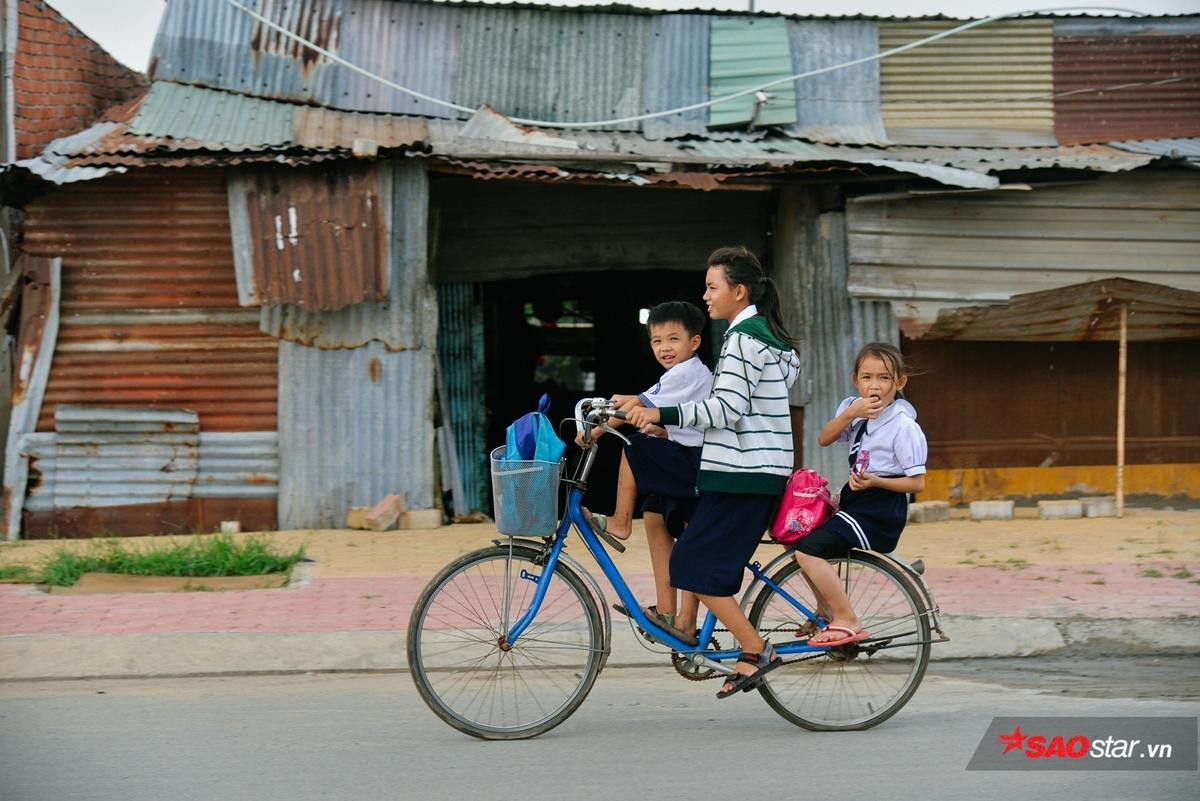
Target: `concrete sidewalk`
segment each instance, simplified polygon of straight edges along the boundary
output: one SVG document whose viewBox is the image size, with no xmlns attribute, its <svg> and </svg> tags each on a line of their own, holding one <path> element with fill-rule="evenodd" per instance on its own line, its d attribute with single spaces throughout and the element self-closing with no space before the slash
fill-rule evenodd
<svg viewBox="0 0 1200 801">
<path fill-rule="evenodd" d="M 344 531 L 275 532 L 268 535 L 284 548 L 303 543 L 313 562 L 301 566 L 287 588 L 212 592 L 50 594 L 30 585 L 0 584 L 0 679 L 17 679 L 293 671 L 404 669 L 405 632 L 413 604 L 431 575 L 455 557 L 487 545 L 496 535 L 493 526 L 478 523 L 430 530 L 382 532 Z M 1172 511 L 1133 509 L 1122 519 L 960 521 L 909 525 L 898 551 L 908 559 L 924 558 L 927 580 L 944 613 L 944 627 L 953 641 L 935 646 L 934 658 L 1034 655 L 1076 647 L 1092 647 L 1112 653 L 1200 653 L 1200 510 Z M 636 529 L 626 554 L 614 557 L 639 598 L 652 599 L 652 580 L 644 537 Z M 610 665 L 667 664 L 666 656 L 644 649 L 618 615 Z M 0 543 L 0 565 L 36 562 L 57 548 L 87 549 L 84 541 Z M 567 549 L 604 583 L 602 575 L 581 543 L 574 538 Z M 764 546 L 757 556 L 765 563 L 779 552 L 778 546 Z M 609 602 L 616 596 L 605 584 Z"/>
</svg>

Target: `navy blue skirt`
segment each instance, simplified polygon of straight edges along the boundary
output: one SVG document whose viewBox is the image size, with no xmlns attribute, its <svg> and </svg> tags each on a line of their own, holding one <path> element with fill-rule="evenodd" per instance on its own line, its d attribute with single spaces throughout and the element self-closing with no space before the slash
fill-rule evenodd
<svg viewBox="0 0 1200 801">
<path fill-rule="evenodd" d="M 700 494 L 697 507 L 689 523 L 672 550 L 669 569 L 672 587 L 706 595 L 722 597 L 734 596 L 741 589 L 745 568 L 769 526 L 779 500 L 777 495 L 736 494 L 705 491 Z"/>
<path fill-rule="evenodd" d="M 680 535 L 693 516 L 698 500 L 696 485 L 701 459 L 702 447 L 688 447 L 664 438 L 645 435 L 635 431 L 622 430 L 630 435 L 631 443 L 623 448 L 637 484 L 639 495 L 643 497 L 642 511 L 658 513 L 663 517 L 669 533 L 676 538 Z"/>
<path fill-rule="evenodd" d="M 839 510 L 817 530 L 832 530 L 852 547 L 886 553 L 893 551 L 906 524 L 908 503 L 906 494 L 875 487 L 854 491 L 847 485 L 841 490 Z M 800 540 L 797 546 L 801 551 L 804 540 Z"/>
</svg>

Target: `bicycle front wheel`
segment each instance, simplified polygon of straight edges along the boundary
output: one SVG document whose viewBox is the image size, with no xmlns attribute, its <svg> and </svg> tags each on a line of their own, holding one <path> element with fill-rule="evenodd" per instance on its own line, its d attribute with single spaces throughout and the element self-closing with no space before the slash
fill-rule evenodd
<svg viewBox="0 0 1200 801">
<path fill-rule="evenodd" d="M 767 703 L 782 716 L 802 728 L 820 731 L 859 730 L 875 726 L 892 716 L 911 698 L 923 678 L 930 655 L 930 627 L 923 602 L 897 567 L 876 554 L 855 551 L 842 559 L 831 561 L 862 624 L 871 636 L 865 642 L 784 658 L 796 661 L 772 672 L 759 687 Z M 791 636 L 808 619 L 792 604 L 767 585 L 754 601 L 749 617 L 764 638 Z M 814 596 L 797 563 L 790 561 L 771 578 L 775 585 L 813 610 L 817 608 Z"/>
<path fill-rule="evenodd" d="M 446 567 L 424 589 L 413 611 L 409 626 L 407 646 L 408 663 L 419 694 L 436 715 L 459 731 L 485 739 L 520 739 L 542 734 L 565 720 L 586 698 L 602 666 L 604 644 L 599 612 L 582 579 L 573 571 L 559 562 L 552 576 L 545 573 L 539 548 L 503 545 L 466 554 Z M 534 620 L 510 648 L 505 633 L 530 608 L 538 583 L 549 581 L 544 600 Z"/>
</svg>

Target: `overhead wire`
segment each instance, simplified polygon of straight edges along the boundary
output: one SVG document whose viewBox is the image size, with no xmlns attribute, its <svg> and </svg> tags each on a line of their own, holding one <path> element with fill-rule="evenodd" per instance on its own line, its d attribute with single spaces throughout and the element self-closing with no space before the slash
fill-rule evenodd
<svg viewBox="0 0 1200 801">
<path fill-rule="evenodd" d="M 785 83 L 806 79 L 831 72 L 889 58 L 980 26 L 1008 19 L 1032 15 L 1074 12 L 1109 12 L 1141 17 L 1150 16 L 1146 13 L 1131 9 L 1102 6 L 1070 6 L 1020 10 L 973 20 L 955 27 L 879 53 L 769 81 L 757 86 L 708 100 L 661 111 L 606 120 L 571 122 L 539 120 L 516 117 L 507 117 L 514 123 L 535 127 L 565 129 L 607 127 L 666 117 L 706 108 L 760 92 Z M 361 67 L 295 33 L 236 0 L 223 0 L 229 5 L 254 19 L 263 25 L 315 52 L 323 57 L 371 80 L 412 97 L 468 115 L 474 114 L 477 109 L 432 96 L 404 86 Z"/>
</svg>

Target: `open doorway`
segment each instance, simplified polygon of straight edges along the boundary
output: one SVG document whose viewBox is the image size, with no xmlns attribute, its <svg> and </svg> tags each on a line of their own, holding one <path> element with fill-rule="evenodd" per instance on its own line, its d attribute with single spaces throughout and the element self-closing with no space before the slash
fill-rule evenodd
<svg viewBox="0 0 1200 801">
<path fill-rule="evenodd" d="M 486 403 L 489 413 L 487 442 L 501 444 L 507 424 L 536 407 L 538 397 L 547 392 L 552 399 L 551 416 L 556 423 L 570 415 L 576 402 L 583 397 L 634 394 L 653 386 L 663 371 L 649 350 L 643 311 L 660 302 L 685 299 L 702 308 L 703 272 L 629 271 L 615 279 L 609 273 L 557 273 L 530 279 L 489 282 L 483 288 L 485 343 Z M 613 504 L 619 452 L 615 439 L 603 443 L 584 503 L 607 511 Z M 701 359 L 712 367 L 712 322 L 702 334 Z M 574 435 L 573 426 L 559 431 L 568 444 Z M 579 452 L 572 444 L 569 450 L 572 465 Z"/>
</svg>

